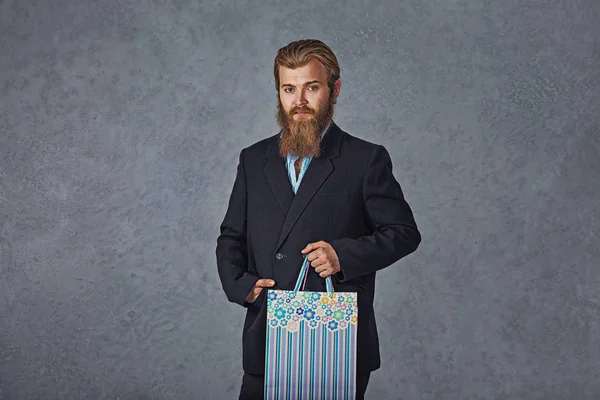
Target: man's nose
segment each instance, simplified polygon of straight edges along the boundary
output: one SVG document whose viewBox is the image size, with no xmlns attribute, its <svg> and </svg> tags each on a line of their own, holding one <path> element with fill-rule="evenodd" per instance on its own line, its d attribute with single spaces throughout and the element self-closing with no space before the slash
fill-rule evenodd
<svg viewBox="0 0 600 400">
<path fill-rule="evenodd" d="M 295 106 L 303 106 L 307 103 L 305 95 L 303 91 L 298 91 L 298 93 L 295 98 L 294 101 Z"/>
</svg>

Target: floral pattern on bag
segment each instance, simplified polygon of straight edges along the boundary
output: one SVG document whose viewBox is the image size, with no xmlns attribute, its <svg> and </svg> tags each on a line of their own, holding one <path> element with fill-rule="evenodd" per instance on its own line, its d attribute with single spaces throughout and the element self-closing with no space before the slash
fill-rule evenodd
<svg viewBox="0 0 600 400">
<path fill-rule="evenodd" d="M 357 321 L 357 293 L 345 292 L 297 292 L 281 290 L 268 290 L 268 296 L 267 313 L 268 325 L 273 328 L 282 327 L 291 332 L 297 332 L 301 322 L 305 320 L 306 326 L 313 329 L 324 324 L 331 331 L 346 329 L 351 324 L 355 325 Z"/>
</svg>

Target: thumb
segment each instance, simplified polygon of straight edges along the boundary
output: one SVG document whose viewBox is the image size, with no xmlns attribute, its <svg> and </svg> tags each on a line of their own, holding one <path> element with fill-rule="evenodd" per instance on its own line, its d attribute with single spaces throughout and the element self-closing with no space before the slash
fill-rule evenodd
<svg viewBox="0 0 600 400">
<path fill-rule="evenodd" d="M 258 287 L 271 287 L 275 285 L 275 283 L 273 280 L 269 279 L 259 279 L 256 283 L 255 285 Z"/>
</svg>

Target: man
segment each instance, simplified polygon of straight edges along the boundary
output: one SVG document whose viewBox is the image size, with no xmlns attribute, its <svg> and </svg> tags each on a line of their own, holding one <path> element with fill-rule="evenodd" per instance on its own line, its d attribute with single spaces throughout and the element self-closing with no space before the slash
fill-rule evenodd
<svg viewBox="0 0 600 400">
<path fill-rule="evenodd" d="M 332 276 L 334 290 L 358 292 L 357 399 L 363 398 L 371 372 L 380 367 L 378 335 L 373 310 L 376 271 L 383 269 L 416 250 L 421 240 L 411 209 L 405 200 L 400 186 L 393 175 L 391 159 L 385 148 L 353 136 L 340 129 L 333 119 L 334 108 L 341 88 L 339 63 L 329 47 L 317 40 L 300 40 L 289 44 L 278 51 L 274 64 L 275 85 L 278 94 L 277 119 L 281 131 L 240 151 L 237 173 L 216 249 L 218 270 L 224 291 L 229 300 L 247 309 L 243 332 L 243 375 L 240 399 L 263 399 L 266 329 L 266 288 L 292 290 L 306 254 L 312 268 L 306 278 L 305 291 L 325 291 L 325 277 Z"/>
</svg>

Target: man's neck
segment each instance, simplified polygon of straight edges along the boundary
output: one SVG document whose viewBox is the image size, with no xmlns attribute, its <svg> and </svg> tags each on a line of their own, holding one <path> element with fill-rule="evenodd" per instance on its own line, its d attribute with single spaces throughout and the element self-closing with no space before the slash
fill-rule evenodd
<svg viewBox="0 0 600 400">
<path fill-rule="evenodd" d="M 300 157 L 295 161 L 294 165 L 296 177 L 296 181 L 298 179 L 300 172 L 300 170 L 303 158 L 301 157 Z"/>
</svg>

